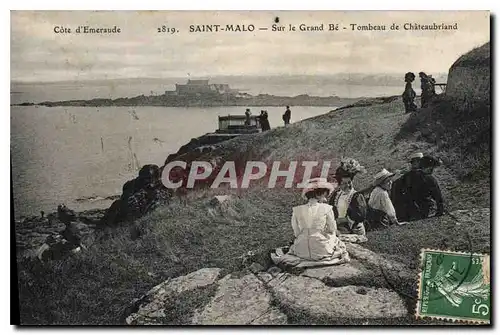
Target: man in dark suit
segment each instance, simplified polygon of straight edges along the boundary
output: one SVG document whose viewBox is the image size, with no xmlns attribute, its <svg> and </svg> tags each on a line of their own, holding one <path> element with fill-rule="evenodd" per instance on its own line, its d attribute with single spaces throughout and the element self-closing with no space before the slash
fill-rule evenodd
<svg viewBox="0 0 500 335">
<path fill-rule="evenodd" d="M 393 187 L 392 192 L 392 197 L 395 201 L 395 207 L 398 219 L 409 221 L 423 219 L 429 217 L 433 209 L 435 209 L 435 216 L 443 215 L 444 211 L 444 203 L 440 187 L 436 179 L 432 174 L 435 168 L 441 164 L 440 160 L 430 156 L 423 156 L 418 162 L 418 166 L 412 164 L 412 169 L 401 177 Z"/>
</svg>

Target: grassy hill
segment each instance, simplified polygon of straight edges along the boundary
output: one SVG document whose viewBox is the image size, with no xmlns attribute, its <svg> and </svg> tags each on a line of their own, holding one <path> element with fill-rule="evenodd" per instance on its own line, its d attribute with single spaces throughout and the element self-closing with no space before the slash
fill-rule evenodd
<svg viewBox="0 0 500 335">
<path fill-rule="evenodd" d="M 290 226 L 291 207 L 303 203 L 298 190 L 281 188 L 267 189 L 263 183 L 258 183 L 246 190 L 210 189 L 193 192 L 165 207 L 137 221 L 133 230 L 142 232 L 140 238 L 132 239 L 129 227 L 118 228 L 91 246 L 88 251 L 73 258 L 44 265 L 25 260 L 19 263 L 19 284 L 21 300 L 21 318 L 23 323 L 36 324 L 58 323 L 63 324 L 118 324 L 127 305 L 159 282 L 203 267 L 216 266 L 232 271 L 243 267 L 243 257 L 248 251 L 263 252 L 291 241 L 293 236 Z M 374 173 L 384 167 L 393 170 L 405 166 L 408 155 L 417 150 L 435 154 L 446 155 L 448 149 L 413 137 L 396 139 L 401 127 L 409 121 L 398 98 L 392 102 L 342 109 L 263 133 L 243 136 L 223 143 L 213 154 L 225 159 L 246 160 L 253 159 L 290 161 L 299 157 L 304 160 L 332 160 L 334 164 L 344 156 L 355 157 L 369 170 L 355 180 L 355 188 L 360 189 L 368 185 Z M 489 221 L 482 219 L 468 225 L 457 225 L 449 216 L 370 233 L 368 247 L 416 266 L 420 247 L 429 247 L 465 250 L 472 240 L 474 250 L 487 252 L 489 248 Z M 455 164 L 440 167 L 436 172 L 449 210 L 489 207 L 489 180 L 482 174 L 475 179 L 463 179 L 456 171 Z M 215 194 L 232 194 L 235 198 L 228 207 L 219 208 L 211 206 L 210 201 Z"/>
</svg>

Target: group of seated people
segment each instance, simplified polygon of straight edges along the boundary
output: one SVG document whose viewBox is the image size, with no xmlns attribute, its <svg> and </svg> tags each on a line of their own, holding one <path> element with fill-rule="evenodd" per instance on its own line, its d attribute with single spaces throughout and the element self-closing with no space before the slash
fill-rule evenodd
<svg viewBox="0 0 500 335">
<path fill-rule="evenodd" d="M 349 257 L 345 245 L 340 238 L 342 234 L 353 234 L 365 236 L 367 230 L 382 228 L 392 225 L 402 225 L 408 221 L 421 219 L 431 216 L 433 207 L 436 215 L 442 215 L 444 210 L 442 196 L 436 180 L 432 175 L 434 168 L 440 165 L 440 161 L 430 156 L 425 156 L 421 153 L 416 153 L 410 157 L 411 170 L 403 174 L 390 172 L 384 168 L 374 176 L 367 200 L 363 191 L 359 192 L 354 189 L 353 180 L 358 173 L 364 173 L 366 169 L 353 159 L 343 160 L 335 173 L 335 182 L 330 182 L 324 178 L 312 178 L 302 192 L 303 197 L 308 203 L 293 208 L 291 223 L 295 239 L 287 252 L 272 255 L 276 263 L 284 262 L 293 265 L 301 264 L 308 267 L 310 263 L 319 262 L 325 265 L 349 262 Z"/>
</svg>

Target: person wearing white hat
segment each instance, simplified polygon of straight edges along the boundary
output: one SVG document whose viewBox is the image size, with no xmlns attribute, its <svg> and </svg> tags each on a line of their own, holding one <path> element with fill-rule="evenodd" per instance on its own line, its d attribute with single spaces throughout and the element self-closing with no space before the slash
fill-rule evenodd
<svg viewBox="0 0 500 335">
<path fill-rule="evenodd" d="M 345 245 L 337 236 L 337 228 L 334 213 L 331 205 L 324 203 L 329 195 L 333 192 L 334 186 L 324 178 L 312 178 L 308 183 L 302 192 L 302 197 L 308 201 L 306 204 L 297 206 L 293 208 L 292 218 L 291 223 L 295 238 L 288 254 L 295 256 L 303 260 L 314 261 L 348 260 L 348 256 Z"/>
<path fill-rule="evenodd" d="M 395 174 L 390 172 L 384 168 L 374 176 L 373 184 L 374 188 L 370 194 L 368 204 L 368 220 L 372 227 L 388 226 L 394 224 L 400 225 L 405 223 L 400 223 L 397 218 L 395 209 L 389 195 L 392 184 L 392 179 Z"/>
<path fill-rule="evenodd" d="M 414 152 L 411 156 L 410 154 L 410 160 L 411 170 L 415 170 L 420 168 L 420 162 L 423 157 L 424 157 L 423 153 L 419 152 L 415 153 Z"/>
</svg>

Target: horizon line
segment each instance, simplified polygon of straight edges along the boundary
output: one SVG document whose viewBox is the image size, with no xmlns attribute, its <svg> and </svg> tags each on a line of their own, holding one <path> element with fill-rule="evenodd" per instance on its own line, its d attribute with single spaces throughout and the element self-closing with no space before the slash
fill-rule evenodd
<svg viewBox="0 0 500 335">
<path fill-rule="evenodd" d="M 127 80 L 154 80 L 177 79 L 201 79 L 210 80 L 211 78 L 224 77 L 253 77 L 255 78 L 262 77 L 332 77 L 342 75 L 386 76 L 391 76 L 404 75 L 404 73 L 400 72 L 371 73 L 355 72 L 337 72 L 339 73 L 325 74 L 282 74 L 260 75 L 239 75 L 235 74 L 227 75 L 217 75 L 195 76 L 189 76 L 149 77 L 129 77 L 107 78 L 81 79 L 44 80 L 28 80 L 12 79 L 11 77 L 10 83 L 26 84 L 45 83 L 85 82 L 100 81 Z M 434 72 L 434 76 L 440 75 L 448 75 L 448 72 Z"/>
</svg>

